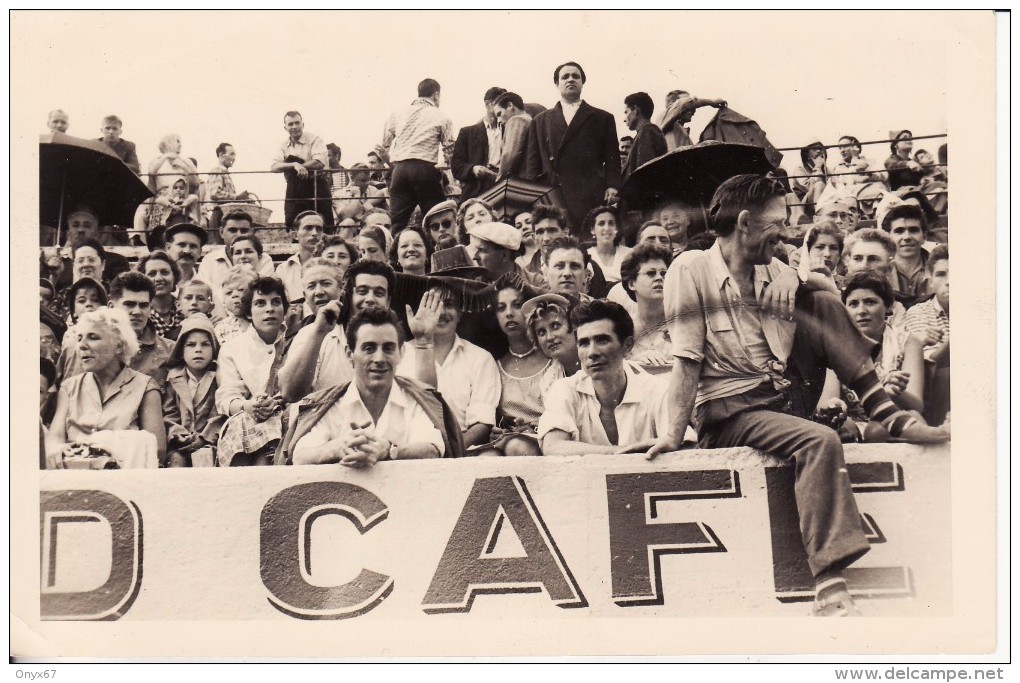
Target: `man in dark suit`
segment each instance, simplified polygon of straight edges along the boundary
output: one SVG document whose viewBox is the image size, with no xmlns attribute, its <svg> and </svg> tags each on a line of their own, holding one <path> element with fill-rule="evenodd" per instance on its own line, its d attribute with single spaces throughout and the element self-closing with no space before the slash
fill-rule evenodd
<svg viewBox="0 0 1020 683">
<path fill-rule="evenodd" d="M 554 72 L 554 81 L 559 88 L 561 99 L 554 107 L 536 116 L 529 130 L 525 177 L 554 187 L 551 198 L 567 211 L 571 231 L 576 234 L 580 231 L 584 216 L 593 207 L 614 202 L 621 182 L 621 164 L 614 118 L 610 113 L 593 107 L 581 100 L 581 91 L 586 79 L 583 69 L 574 61 L 558 66 Z"/>
<path fill-rule="evenodd" d="M 462 190 L 460 200 L 463 201 L 480 195 L 492 187 L 499 169 L 502 143 L 502 133 L 493 111 L 494 102 L 507 90 L 499 87 L 491 87 L 485 93 L 483 99 L 486 113 L 482 120 L 472 125 L 460 129 L 457 137 L 451 162 L 454 177 L 460 182 Z"/>
</svg>

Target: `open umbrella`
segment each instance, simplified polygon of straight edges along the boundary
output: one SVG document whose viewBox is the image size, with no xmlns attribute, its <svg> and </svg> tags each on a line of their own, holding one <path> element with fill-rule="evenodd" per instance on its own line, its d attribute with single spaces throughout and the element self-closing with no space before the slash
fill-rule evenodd
<svg viewBox="0 0 1020 683">
<path fill-rule="evenodd" d="M 508 178 L 499 182 L 486 192 L 478 197 L 492 206 L 497 215 L 497 220 L 504 221 L 511 219 L 514 214 L 526 210 L 539 203 L 552 203 L 545 198 L 553 189 L 549 186 L 515 178 Z"/>
<path fill-rule="evenodd" d="M 751 145 L 705 141 L 693 146 L 675 150 L 644 164 L 634 171 L 621 188 L 621 194 L 631 208 L 650 209 L 667 200 L 679 200 L 694 206 L 707 206 L 715 191 L 722 182 L 736 175 L 751 173 L 763 174 L 775 170 L 768 160 L 764 149 Z"/>
<path fill-rule="evenodd" d="M 40 136 L 40 224 L 61 227 L 64 215 L 76 205 L 84 203 L 96 211 L 102 225 L 132 226 L 136 208 L 145 200 L 153 196 L 145 184 L 110 148 L 100 141 L 83 139 L 56 132 Z"/>
</svg>

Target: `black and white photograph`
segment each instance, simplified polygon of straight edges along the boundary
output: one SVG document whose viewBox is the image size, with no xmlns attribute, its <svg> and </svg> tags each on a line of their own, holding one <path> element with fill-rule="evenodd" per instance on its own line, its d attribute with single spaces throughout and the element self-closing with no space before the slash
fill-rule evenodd
<svg viewBox="0 0 1020 683">
<path fill-rule="evenodd" d="M 972 670 L 1003 647 L 1008 574 L 997 579 L 996 517 L 1009 487 L 997 459 L 996 265 L 1009 243 L 996 240 L 996 151 L 1010 136 L 996 121 L 996 13 L 989 11 L 54 11 L 11 11 L 11 663 L 27 673 L 68 661 L 628 661 L 818 664 L 781 680 L 847 678 L 838 661 L 896 679 L 907 662 L 967 661 Z M 38 300 L 39 405 L 29 381 Z M 958 281 L 949 295 L 950 232 Z"/>
</svg>

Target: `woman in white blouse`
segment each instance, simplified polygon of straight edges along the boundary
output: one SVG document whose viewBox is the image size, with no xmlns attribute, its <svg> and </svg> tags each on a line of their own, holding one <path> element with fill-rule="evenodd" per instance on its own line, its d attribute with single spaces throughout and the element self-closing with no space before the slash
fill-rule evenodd
<svg viewBox="0 0 1020 683">
<path fill-rule="evenodd" d="M 282 411 L 284 404 L 279 388 L 278 372 L 283 360 L 284 324 L 288 303 L 284 283 L 277 277 L 260 277 L 244 292 L 240 309 L 241 317 L 251 322 L 249 328 L 222 345 L 217 364 L 216 408 L 219 413 L 228 416 L 218 443 L 217 456 L 220 466 L 270 465 L 274 451 L 282 436 Z"/>
<path fill-rule="evenodd" d="M 583 225 L 583 232 L 589 233 L 595 238 L 595 246 L 588 248 L 588 253 L 595 262 L 600 266 L 608 285 L 612 286 L 621 281 L 620 270 L 620 265 L 627 254 L 632 250 L 628 247 L 620 245 L 622 235 L 619 229 L 620 222 L 618 209 L 610 206 L 600 206 L 593 209 L 586 215 Z"/>
</svg>

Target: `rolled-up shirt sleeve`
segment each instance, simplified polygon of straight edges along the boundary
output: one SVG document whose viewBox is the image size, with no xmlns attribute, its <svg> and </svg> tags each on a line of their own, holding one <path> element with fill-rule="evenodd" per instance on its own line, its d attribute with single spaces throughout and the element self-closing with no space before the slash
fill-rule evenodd
<svg viewBox="0 0 1020 683">
<path fill-rule="evenodd" d="M 324 168 L 328 168 L 328 152 L 326 146 L 322 137 L 317 135 L 312 137 L 310 144 L 310 150 L 311 158 L 307 161 L 318 161 L 322 163 Z"/>
<path fill-rule="evenodd" d="M 465 411 L 466 412 L 464 427 L 469 427 L 474 424 L 495 425 L 496 408 L 499 403 L 501 395 L 501 381 L 498 369 L 495 362 L 489 354 L 482 352 L 476 376 L 471 379 L 473 385 L 470 399 Z"/>
<path fill-rule="evenodd" d="M 423 408 L 412 400 L 413 406 L 408 417 L 408 423 L 406 443 L 398 443 L 397 446 L 405 446 L 411 444 L 432 444 L 441 458 L 445 455 L 445 445 L 442 434 L 436 427 Z"/>
<path fill-rule="evenodd" d="M 563 431 L 574 441 L 578 440 L 579 431 L 575 412 L 576 406 L 573 398 L 576 393 L 571 386 L 570 378 L 564 378 L 555 382 L 549 390 L 544 403 L 544 411 L 539 420 L 537 431 L 539 442 L 543 441 L 545 436 L 553 430 Z"/>
<path fill-rule="evenodd" d="M 669 267 L 664 284 L 664 309 L 669 328 L 672 355 L 700 362 L 704 359 L 704 349 L 707 335 L 702 295 L 699 291 L 692 272 L 685 262 L 685 254 L 681 254 Z"/>
</svg>

